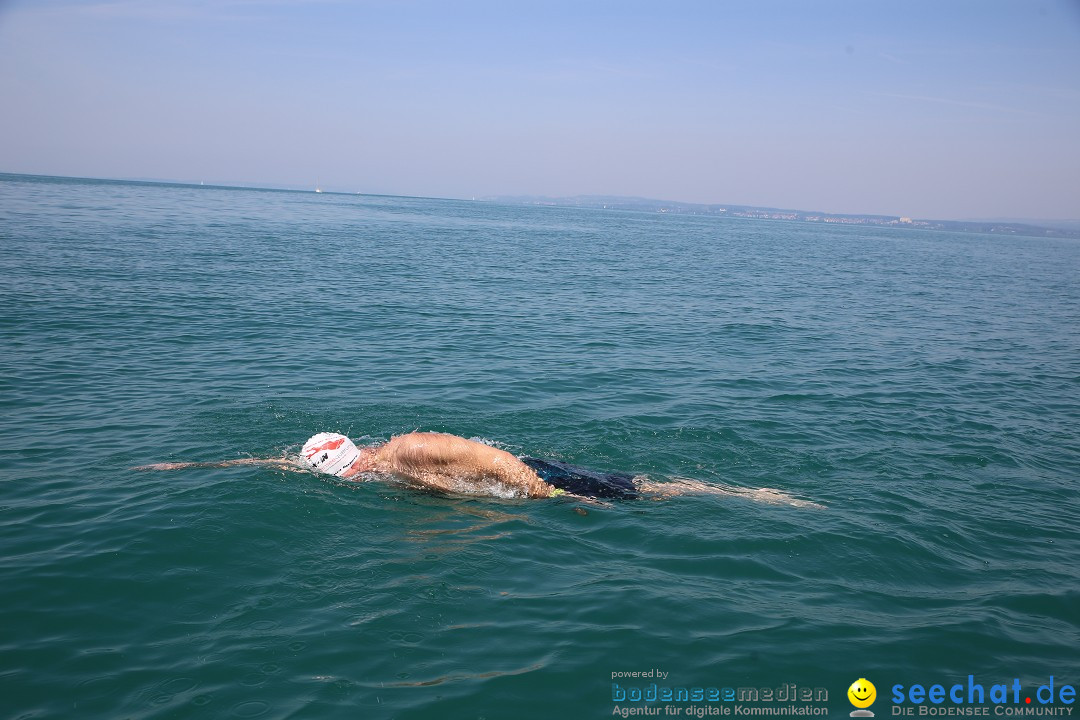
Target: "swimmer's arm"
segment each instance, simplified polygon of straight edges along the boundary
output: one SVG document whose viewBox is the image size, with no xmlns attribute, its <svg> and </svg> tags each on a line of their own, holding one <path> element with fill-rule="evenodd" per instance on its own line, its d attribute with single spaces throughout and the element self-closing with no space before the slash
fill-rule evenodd
<svg viewBox="0 0 1080 720">
<path fill-rule="evenodd" d="M 271 467 L 292 471 L 301 471 L 308 469 L 286 456 L 278 458 L 244 458 L 221 461 L 207 462 L 169 462 L 133 467 L 129 469 L 140 471 L 157 470 L 172 470 L 192 468 L 217 468 L 244 465 L 255 465 Z"/>
</svg>

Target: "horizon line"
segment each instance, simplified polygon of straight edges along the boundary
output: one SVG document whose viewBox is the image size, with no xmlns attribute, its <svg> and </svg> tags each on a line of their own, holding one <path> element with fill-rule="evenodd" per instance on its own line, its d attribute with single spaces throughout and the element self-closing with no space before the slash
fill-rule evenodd
<svg viewBox="0 0 1080 720">
<path fill-rule="evenodd" d="M 270 185 L 232 181 L 212 181 L 208 184 L 202 181 L 141 177 L 104 177 L 0 171 L 0 175 L 69 180 L 88 180 L 123 183 L 134 183 L 220 189 L 310 193 L 357 196 L 474 202 L 514 202 L 542 208 L 546 205 L 533 202 L 525 202 L 526 199 L 545 200 L 555 202 L 576 199 L 589 199 L 630 200 L 644 202 L 699 207 L 725 206 L 744 209 L 776 211 L 839 217 L 908 218 L 906 216 L 877 213 L 813 211 L 775 206 L 714 202 L 695 202 L 628 195 L 608 195 L 596 193 L 554 196 L 529 194 L 459 197 L 434 196 L 371 192 L 316 189 L 319 183 L 306 190 L 303 186 Z M 911 220 L 926 222 L 953 222 L 1029 224 L 1051 222 L 1080 224 L 1079 218 L 928 218 L 909 216 Z M 631 208 L 608 208 L 613 210 L 638 211 Z M 558 207 L 574 207 L 564 205 Z"/>
</svg>

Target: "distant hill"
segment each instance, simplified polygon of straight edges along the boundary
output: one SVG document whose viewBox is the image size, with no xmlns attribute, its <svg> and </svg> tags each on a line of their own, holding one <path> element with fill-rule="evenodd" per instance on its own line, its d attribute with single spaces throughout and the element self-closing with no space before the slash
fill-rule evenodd
<svg viewBox="0 0 1080 720">
<path fill-rule="evenodd" d="M 588 195 L 566 197 L 520 196 L 498 196 L 479 198 L 484 201 L 507 204 L 567 207 L 696 215 L 701 215 L 853 225 L 889 226 L 948 231 L 1038 237 L 1080 238 L 1080 221 L 960 220 L 934 220 L 878 215 L 857 215 L 740 205 L 691 203 L 635 197 Z"/>
</svg>

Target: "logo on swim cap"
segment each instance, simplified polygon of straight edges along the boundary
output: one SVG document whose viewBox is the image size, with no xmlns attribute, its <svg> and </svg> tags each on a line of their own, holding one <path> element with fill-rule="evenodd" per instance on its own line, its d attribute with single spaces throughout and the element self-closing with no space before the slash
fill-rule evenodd
<svg viewBox="0 0 1080 720">
<path fill-rule="evenodd" d="M 332 433 L 320 433 L 310 438 L 304 445 L 301 454 L 302 458 L 316 471 L 334 475 L 341 477 L 350 468 L 360 455 L 360 451 L 350 439 L 343 435 Z"/>
</svg>

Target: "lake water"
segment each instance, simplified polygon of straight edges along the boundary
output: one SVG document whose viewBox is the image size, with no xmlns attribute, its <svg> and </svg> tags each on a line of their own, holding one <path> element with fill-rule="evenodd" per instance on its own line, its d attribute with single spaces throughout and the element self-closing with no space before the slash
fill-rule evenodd
<svg viewBox="0 0 1080 720">
<path fill-rule="evenodd" d="M 125 183 L 2 175 L 0 184 L 0 716 L 14 718 L 606 718 L 620 708 L 732 710 L 735 702 L 614 702 L 627 687 L 797 687 L 827 689 L 828 716 L 848 716 L 847 686 L 860 677 L 877 685 L 876 716 L 889 716 L 893 685 L 1021 683 L 1020 709 L 1042 683 L 1080 685 L 1080 242 L 456 201 Z M 824 511 L 712 495 L 584 507 L 564 500 L 523 501 L 430 495 L 385 483 L 361 484 L 255 467 L 135 473 L 134 464 L 295 453 L 308 436 L 326 429 L 371 443 L 417 429 L 451 432 L 529 455 L 613 471 L 777 490 L 828 506 Z M 612 673 L 652 671 L 667 678 L 612 678 Z"/>
</svg>

